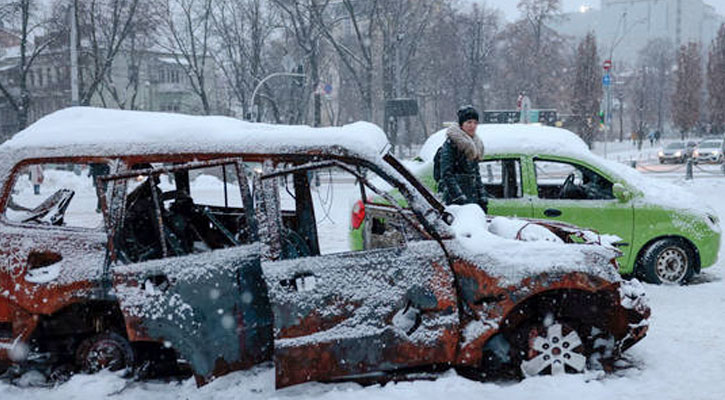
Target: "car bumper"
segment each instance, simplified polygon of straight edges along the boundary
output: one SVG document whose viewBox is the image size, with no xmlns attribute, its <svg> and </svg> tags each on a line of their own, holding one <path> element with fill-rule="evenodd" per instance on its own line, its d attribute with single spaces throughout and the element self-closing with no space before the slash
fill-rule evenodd
<svg viewBox="0 0 725 400">
<path fill-rule="evenodd" d="M 645 337 L 649 327 L 649 318 L 651 314 L 651 310 L 642 284 L 636 280 L 622 282 L 619 289 L 621 306 L 623 310 L 623 315 L 626 320 L 627 327 L 625 333 L 618 342 L 618 351 L 623 352 L 638 342 Z"/>
<path fill-rule="evenodd" d="M 722 233 L 717 231 L 711 231 L 709 234 L 697 243 L 698 250 L 700 258 L 700 267 L 703 268 L 709 267 L 713 265 L 717 262 L 719 250 L 721 245 Z"/>
<path fill-rule="evenodd" d="M 696 158 L 695 161 L 699 163 L 720 163 L 723 161 L 723 157 L 721 154 L 715 155 L 710 154 L 708 155 L 701 155 Z"/>
<path fill-rule="evenodd" d="M 686 157 L 682 156 L 669 155 L 666 154 L 662 156 L 659 156 L 659 161 L 662 162 L 683 162 L 685 158 Z"/>
</svg>

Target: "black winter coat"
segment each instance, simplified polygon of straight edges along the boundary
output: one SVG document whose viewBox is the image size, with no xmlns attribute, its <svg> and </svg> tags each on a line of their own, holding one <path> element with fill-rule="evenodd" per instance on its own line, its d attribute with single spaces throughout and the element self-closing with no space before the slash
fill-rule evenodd
<svg viewBox="0 0 725 400">
<path fill-rule="evenodd" d="M 487 195 L 481 179 L 478 160 L 469 160 L 466 156 L 463 151 L 458 148 L 452 139 L 448 138 L 443 145 L 441 149 L 440 160 L 440 179 L 438 183 L 438 189 L 443 198 L 444 204 L 464 204 L 473 203 L 483 205 L 487 203 Z"/>
</svg>

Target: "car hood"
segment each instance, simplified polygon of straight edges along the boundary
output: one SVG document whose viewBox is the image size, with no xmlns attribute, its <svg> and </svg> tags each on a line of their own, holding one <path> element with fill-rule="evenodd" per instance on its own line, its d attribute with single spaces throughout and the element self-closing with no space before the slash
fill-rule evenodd
<svg viewBox="0 0 725 400">
<path fill-rule="evenodd" d="M 612 282 L 619 282 L 621 278 L 612 262 L 620 253 L 611 247 L 594 244 L 569 244 L 542 234 L 538 240 L 530 241 L 515 240 L 503 235 L 492 233 L 504 231 L 500 229 L 490 229 L 482 210 L 476 205 L 467 205 L 463 206 L 450 206 L 446 209 L 455 217 L 450 229 L 456 238 L 448 243 L 450 254 L 467 261 L 486 271 L 489 275 L 499 278 L 501 284 L 513 285 L 527 278 L 543 274 L 558 275 L 575 272 L 580 272 Z"/>
</svg>

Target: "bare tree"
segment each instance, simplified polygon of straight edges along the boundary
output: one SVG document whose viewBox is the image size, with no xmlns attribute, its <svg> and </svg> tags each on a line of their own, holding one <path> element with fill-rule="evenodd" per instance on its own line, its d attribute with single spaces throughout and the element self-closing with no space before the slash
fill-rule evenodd
<svg viewBox="0 0 725 400">
<path fill-rule="evenodd" d="M 380 0 L 357 1 L 353 0 L 340 0 L 334 7 L 328 11 L 318 9 L 315 16 L 315 20 L 325 38 L 332 46 L 357 90 L 361 100 L 361 116 L 364 120 L 373 121 L 374 78 L 376 70 L 376 61 L 374 44 L 379 26 L 379 14 Z M 349 29 L 350 33 L 346 34 Z"/>
<path fill-rule="evenodd" d="M 630 117 L 638 145 L 640 149 L 647 129 L 650 125 L 651 116 L 655 110 L 655 104 L 652 100 L 653 87 L 656 74 L 652 68 L 645 66 L 641 66 L 635 73 L 630 86 L 630 102 L 631 106 L 630 113 Z"/>
<path fill-rule="evenodd" d="M 662 131 L 666 120 L 666 116 L 669 112 L 670 100 L 670 94 L 672 90 L 671 77 L 670 77 L 674 62 L 673 47 L 671 42 L 667 39 L 653 39 L 643 48 L 640 54 L 640 64 L 645 67 L 653 79 L 649 81 L 648 90 L 648 101 L 652 103 L 653 111 L 649 119 L 650 124 L 660 131 Z"/>
<path fill-rule="evenodd" d="M 566 79 L 565 42 L 563 37 L 545 24 L 558 16 L 560 0 L 521 0 L 519 4 L 523 19 L 511 24 L 503 31 L 499 62 L 497 66 L 497 81 L 499 97 L 507 103 L 498 105 L 508 108 L 517 97 L 519 91 L 525 90 L 531 99 L 535 107 L 550 107 L 563 108 L 566 104 L 566 87 L 561 83 Z"/>
<path fill-rule="evenodd" d="M 462 48 L 464 61 L 466 65 L 466 85 L 463 99 L 465 103 L 474 104 L 482 108 L 486 107 L 488 102 L 486 100 L 488 94 L 483 88 L 492 74 L 494 53 L 499 31 L 499 17 L 497 11 L 482 5 L 474 4 L 470 13 L 463 13 L 460 17 L 460 21 L 457 25 L 461 28 L 462 37 L 467 38 L 468 43 Z"/>
<path fill-rule="evenodd" d="M 672 97 L 673 123 L 680 131 L 682 140 L 685 140 L 685 134 L 691 130 L 697 123 L 700 115 L 701 99 L 701 94 L 703 83 L 703 75 L 701 49 L 699 43 L 691 42 L 686 45 L 682 45 L 679 50 L 677 56 L 677 69 L 675 73 L 675 90 Z"/>
<path fill-rule="evenodd" d="M 38 0 L 18 0 L 16 1 L 4 1 L 0 3 L 0 13 L 3 17 L 4 22 L 17 28 L 20 43 L 19 48 L 19 55 L 7 76 L 11 76 L 10 80 L 6 82 L 0 81 L 0 92 L 15 112 L 18 131 L 23 129 L 29 124 L 29 115 L 32 99 L 28 81 L 33 64 L 42 53 L 46 50 L 53 40 L 51 36 L 39 36 L 40 31 L 46 22 L 40 14 Z"/>
<path fill-rule="evenodd" d="M 600 100 L 602 96 L 602 76 L 597 49 L 595 34 L 590 32 L 579 44 L 575 59 L 575 75 L 571 101 L 571 107 L 577 123 L 577 132 L 587 144 L 591 147 L 598 126 L 596 115 L 600 108 Z"/>
<path fill-rule="evenodd" d="M 100 95 L 104 80 L 113 66 L 114 60 L 133 27 L 138 7 L 139 0 L 73 0 L 75 4 L 75 19 L 79 28 L 78 47 L 88 61 L 89 67 L 80 69 L 79 101 L 81 105 L 90 105 L 94 95 Z M 88 47 L 82 47 L 81 43 L 88 43 Z"/>
<path fill-rule="evenodd" d="M 266 72 L 264 54 L 270 47 L 268 42 L 270 34 L 277 25 L 275 16 L 268 10 L 264 9 L 262 0 L 221 0 L 215 2 L 212 17 L 217 49 L 213 54 L 214 59 L 223 76 L 236 102 L 241 108 L 244 115 L 248 114 L 249 99 L 256 84 L 263 79 Z"/>
<path fill-rule="evenodd" d="M 211 66 L 206 63 L 211 61 L 212 20 L 213 0 L 166 0 L 164 11 L 164 25 L 162 31 L 162 35 L 159 45 L 172 54 L 177 64 L 184 72 L 193 91 L 200 100 L 203 114 L 211 114 L 212 109 L 207 78 Z"/>
<path fill-rule="evenodd" d="M 113 106 L 122 109 L 137 109 L 141 106 L 137 102 L 140 92 L 145 89 L 141 81 L 142 74 L 141 69 L 153 46 L 157 32 L 157 27 L 161 21 L 160 15 L 155 11 L 158 1 L 145 1 L 137 3 L 137 10 L 128 30 L 126 38 L 121 43 L 117 54 L 124 54 L 123 60 L 128 74 L 121 79 L 115 76 L 113 66 L 106 68 L 101 84 L 99 95 L 102 102 L 106 104 L 106 92 L 110 97 Z"/>
<path fill-rule="evenodd" d="M 286 22 L 285 27 L 293 35 L 296 45 L 301 51 L 309 77 L 308 83 L 305 93 L 305 98 L 313 95 L 313 126 L 319 126 L 321 122 L 322 111 L 321 96 L 319 88 L 321 83 L 322 43 L 323 33 L 319 24 L 315 22 L 316 16 L 325 14 L 331 0 L 273 0 L 282 12 Z M 303 115 L 307 115 L 307 110 L 303 109 Z M 302 102 L 304 106 L 308 102 Z"/>
<path fill-rule="evenodd" d="M 709 116 L 712 127 L 712 131 L 719 133 L 725 131 L 725 23 L 720 28 L 717 36 L 713 41 L 710 47 L 708 60 L 707 73 L 708 102 Z"/>
</svg>

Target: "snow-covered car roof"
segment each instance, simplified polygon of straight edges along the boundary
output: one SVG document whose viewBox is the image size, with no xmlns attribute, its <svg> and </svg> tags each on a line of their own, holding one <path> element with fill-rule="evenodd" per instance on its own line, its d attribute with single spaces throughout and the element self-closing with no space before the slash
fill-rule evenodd
<svg viewBox="0 0 725 400">
<path fill-rule="evenodd" d="M 480 124 L 477 128 L 477 134 L 483 141 L 486 154 L 503 154 L 507 153 L 526 154 L 545 154 L 578 155 L 583 152 L 589 152 L 586 143 L 573 133 L 564 129 L 539 125 L 511 124 Z M 446 128 L 430 136 L 422 147 L 419 156 L 426 161 L 432 161 L 437 150 L 444 142 L 446 138 Z"/>
<path fill-rule="evenodd" d="M 534 124 L 479 124 L 476 133 L 483 140 L 486 155 L 499 154 L 515 154 L 561 156 L 581 160 L 597 167 L 631 189 L 641 192 L 642 196 L 636 200 L 643 203 L 683 210 L 707 219 L 707 214 L 716 215 L 711 207 L 703 202 L 696 196 L 675 185 L 645 176 L 627 165 L 603 158 L 591 152 L 585 142 L 574 133 L 565 129 Z M 432 172 L 433 159 L 437 150 L 446 140 L 446 129 L 442 129 L 429 137 L 421 149 L 419 155 L 422 163 L 407 163 L 406 166 L 418 176 L 429 168 Z"/>
<path fill-rule="evenodd" d="M 359 122 L 341 127 L 314 128 L 307 126 L 274 125 L 249 122 L 222 116 L 199 116 L 154 112 L 116 110 L 86 107 L 73 107 L 54 112 L 31 125 L 0 146 L 0 153 L 21 153 L 35 157 L 86 155 L 111 155 L 194 152 L 251 153 L 284 154 L 320 148 L 342 147 L 350 152 L 367 157 L 378 157 L 388 148 L 388 141 L 383 131 L 373 123 Z"/>
</svg>

